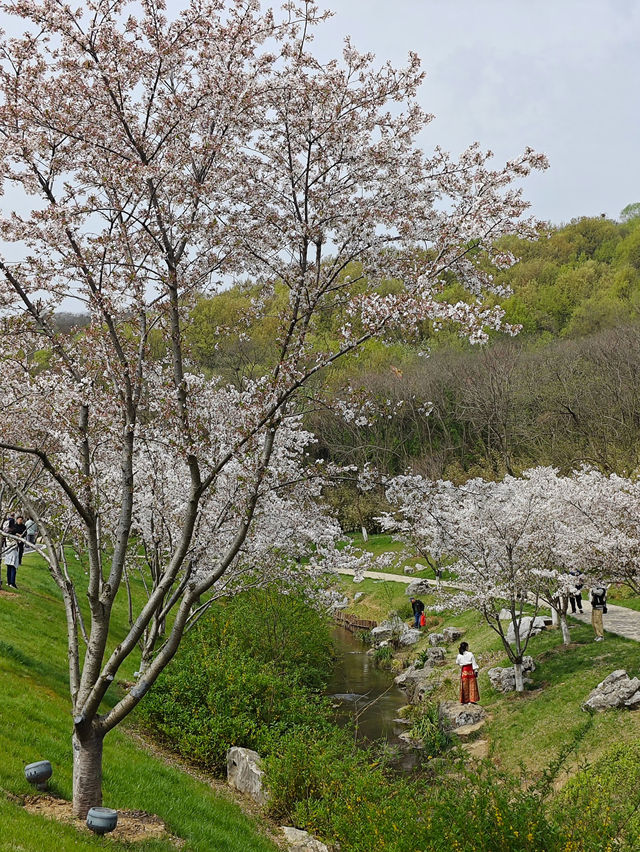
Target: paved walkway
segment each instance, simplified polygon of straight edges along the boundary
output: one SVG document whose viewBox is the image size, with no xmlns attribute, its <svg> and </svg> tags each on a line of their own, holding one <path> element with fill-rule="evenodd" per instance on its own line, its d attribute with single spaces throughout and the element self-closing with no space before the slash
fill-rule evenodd
<svg viewBox="0 0 640 852">
<path fill-rule="evenodd" d="M 603 617 L 603 625 L 606 632 L 610 632 L 620 636 L 638 641 L 640 641 L 640 612 L 624 607 L 607 603 L 607 612 Z M 591 606 L 588 600 L 583 600 L 583 613 L 569 613 L 569 617 L 587 623 L 591 623 Z"/>
<path fill-rule="evenodd" d="M 612 604 L 607 604 L 608 613 L 602 617 L 605 631 L 640 642 L 640 612 L 624 607 Z M 364 571 L 365 578 L 399 582 L 407 585 L 417 579 L 431 586 L 438 586 L 436 580 L 427 579 L 404 575 L 373 571 Z M 569 618 L 573 618 L 591 624 L 591 607 L 588 600 L 583 600 L 583 613 L 569 614 Z M 356 573 L 351 569 L 339 569 L 339 573 L 352 576 Z M 465 587 L 443 582 L 442 585 L 452 588 L 463 588 Z"/>
</svg>

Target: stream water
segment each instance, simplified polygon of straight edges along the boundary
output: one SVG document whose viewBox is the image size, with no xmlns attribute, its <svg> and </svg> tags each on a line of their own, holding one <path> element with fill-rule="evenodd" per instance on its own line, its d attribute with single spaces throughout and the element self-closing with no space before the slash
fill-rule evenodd
<svg viewBox="0 0 640 852">
<path fill-rule="evenodd" d="M 372 657 L 367 655 L 365 646 L 346 629 L 337 626 L 334 630 L 334 639 L 339 655 L 335 665 L 333 676 L 327 688 L 327 693 L 334 699 L 339 717 L 346 721 L 350 718 L 357 720 L 357 734 L 359 739 L 373 740 L 383 738 L 391 742 L 397 742 L 397 737 L 406 727 L 394 722 L 398 715 L 399 708 L 407 703 L 406 695 L 394 685 L 392 674 L 376 667 Z"/>
</svg>

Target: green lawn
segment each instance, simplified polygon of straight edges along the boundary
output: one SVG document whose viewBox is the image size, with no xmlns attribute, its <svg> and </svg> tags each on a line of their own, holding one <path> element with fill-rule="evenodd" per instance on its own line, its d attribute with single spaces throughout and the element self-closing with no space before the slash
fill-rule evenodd
<svg viewBox="0 0 640 852">
<path fill-rule="evenodd" d="M 24 764 L 45 758 L 53 763 L 54 774 L 50 784 L 51 793 L 70 800 L 72 788 L 71 722 L 66 661 L 66 627 L 62 605 L 56 588 L 39 558 L 28 554 L 18 573 L 18 594 L 0 596 L 0 800 L 0 851 L 43 852 L 81 848 L 100 849 L 176 850 L 170 840 L 135 843 L 135 847 L 81 833 L 74 828 L 26 812 L 17 799 L 34 792 L 23 776 Z M 105 806 L 123 809 L 148 811 L 163 819 L 172 833 L 185 841 L 184 849 L 223 852 L 274 852 L 276 846 L 262 835 L 258 826 L 233 802 L 219 796 L 210 787 L 147 753 L 121 729 L 114 730 L 105 740 L 103 790 Z M 112 641 L 116 643 L 126 630 L 126 601 L 122 598 L 115 608 Z M 135 658 L 127 663 L 120 676 L 126 679 L 135 667 Z M 107 697 L 107 703 L 113 701 L 120 688 L 116 683 Z M 70 569 L 77 574 L 81 567 L 72 559 Z"/>
<path fill-rule="evenodd" d="M 397 553 L 397 557 L 390 566 L 381 568 L 382 572 L 405 575 L 404 566 L 408 565 L 412 566 L 420 565 L 425 567 L 410 574 L 412 577 L 434 579 L 434 571 L 426 565 L 426 559 L 412 551 L 399 541 L 394 540 L 393 536 L 389 534 L 371 534 L 365 543 L 361 533 L 352 533 L 348 537 L 351 544 L 358 548 L 371 553 L 376 557 L 388 553 Z M 442 575 L 444 579 L 449 579 L 454 576 L 444 569 Z M 373 570 L 377 570 L 374 565 Z"/>
</svg>

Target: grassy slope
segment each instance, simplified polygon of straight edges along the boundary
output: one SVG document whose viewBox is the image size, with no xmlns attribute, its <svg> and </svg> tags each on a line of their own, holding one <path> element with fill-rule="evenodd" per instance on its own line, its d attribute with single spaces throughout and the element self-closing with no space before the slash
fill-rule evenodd
<svg viewBox="0 0 640 852">
<path fill-rule="evenodd" d="M 70 799 L 72 762 L 64 613 L 59 596 L 44 567 L 34 555 L 28 555 L 18 573 L 18 595 L 0 597 L 0 821 L 0 850 L 22 850 L 30 852 L 87 848 L 131 849 L 107 837 L 102 840 L 43 818 L 27 814 L 14 797 L 34 793 L 22 775 L 24 764 L 43 758 L 51 760 L 55 771 L 49 788 L 54 794 Z M 103 789 L 105 806 L 143 810 L 160 815 L 174 834 L 188 841 L 184 849 L 223 852 L 274 852 L 276 846 L 258 834 L 256 826 L 233 802 L 222 799 L 207 785 L 149 755 L 128 738 L 125 730 L 115 730 L 105 739 Z M 115 609 L 112 641 L 116 642 L 126 629 L 126 605 L 122 600 Z M 169 841 L 152 841 L 134 845 L 139 850 L 175 850 Z M 122 673 L 123 679 L 130 675 L 136 662 L 132 659 Z M 120 686 L 113 685 L 111 701 Z M 71 563 L 72 571 L 79 572 L 79 565 Z"/>
<path fill-rule="evenodd" d="M 531 675 L 533 682 L 523 695 L 502 695 L 492 689 L 486 672 L 490 667 L 508 665 L 499 637 L 486 625 L 477 613 L 467 612 L 460 614 L 440 614 L 440 625 L 453 625 L 465 629 L 465 637 L 481 665 L 479 684 L 482 704 L 492 716 L 484 730 L 491 744 L 491 758 L 505 768 L 515 770 L 522 764 L 531 772 L 542 770 L 556 756 L 560 749 L 581 732 L 589 718 L 580 706 L 594 687 L 615 669 L 625 669 L 631 677 L 640 675 L 640 650 L 638 643 L 608 634 L 604 643 L 594 643 L 592 627 L 570 619 L 572 645 L 564 649 L 559 630 L 549 630 L 531 639 L 528 651 L 534 658 L 538 669 Z M 593 724 L 581 739 L 567 766 L 568 772 L 585 760 L 592 761 L 616 742 L 633 740 L 640 737 L 640 712 L 611 711 L 593 716 Z M 365 596 L 348 608 L 362 617 L 380 620 L 395 608 L 408 622 L 410 614 L 404 585 L 368 580 L 356 585 L 345 578 L 342 585 L 351 599 L 358 590 Z M 454 664 L 455 646 L 450 646 L 447 663 L 442 672 L 443 683 L 437 697 L 441 699 L 457 700 L 459 673 Z M 428 643 L 426 638 L 403 656 L 413 659 L 418 651 Z M 435 598 L 420 596 L 428 606 Z"/>
</svg>

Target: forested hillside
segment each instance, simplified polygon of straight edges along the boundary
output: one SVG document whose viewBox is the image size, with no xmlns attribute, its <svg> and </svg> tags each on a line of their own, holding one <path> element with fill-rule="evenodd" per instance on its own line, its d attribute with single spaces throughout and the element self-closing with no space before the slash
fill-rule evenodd
<svg viewBox="0 0 640 852">
<path fill-rule="evenodd" d="M 565 471 L 588 462 L 606 471 L 633 472 L 640 460 L 640 217 L 619 223 L 601 218 L 585 218 L 543 234 L 536 243 L 506 238 L 501 247 L 522 259 L 507 271 L 494 270 L 494 278 L 511 288 L 512 295 L 502 300 L 508 322 L 522 326 L 517 337 L 493 333 L 488 344 L 473 347 L 446 328 L 437 335 L 425 324 L 421 338 L 370 342 L 358 358 L 347 360 L 332 375 L 333 397 L 318 398 L 307 423 L 318 437 L 317 453 L 341 463 L 372 464 L 390 475 L 409 469 L 434 477 L 446 477 L 459 481 L 475 474 L 496 479 L 537 464 L 551 464 Z M 201 302 L 193 315 L 191 338 L 196 357 L 226 379 L 239 383 L 244 375 L 260 375 L 275 356 L 277 345 L 269 320 L 253 323 L 250 309 L 257 292 L 250 285 Z M 352 489 L 342 485 L 333 497 L 349 514 L 342 519 L 356 527 L 378 510 L 379 502 L 364 495 L 354 502 Z M 335 314 L 323 317 L 310 332 L 319 339 L 335 334 L 343 318 Z M 346 415 L 340 401 L 346 398 L 360 403 L 360 416 Z M 284 295 L 276 289 L 272 307 L 274 324 Z M 443 298 L 458 298 L 454 280 L 443 291 Z M 359 287 L 358 270 L 350 269 L 355 288 Z M 401 288 L 398 282 L 389 282 L 381 291 Z M 220 345 L 220 329 L 229 330 Z"/>
</svg>

